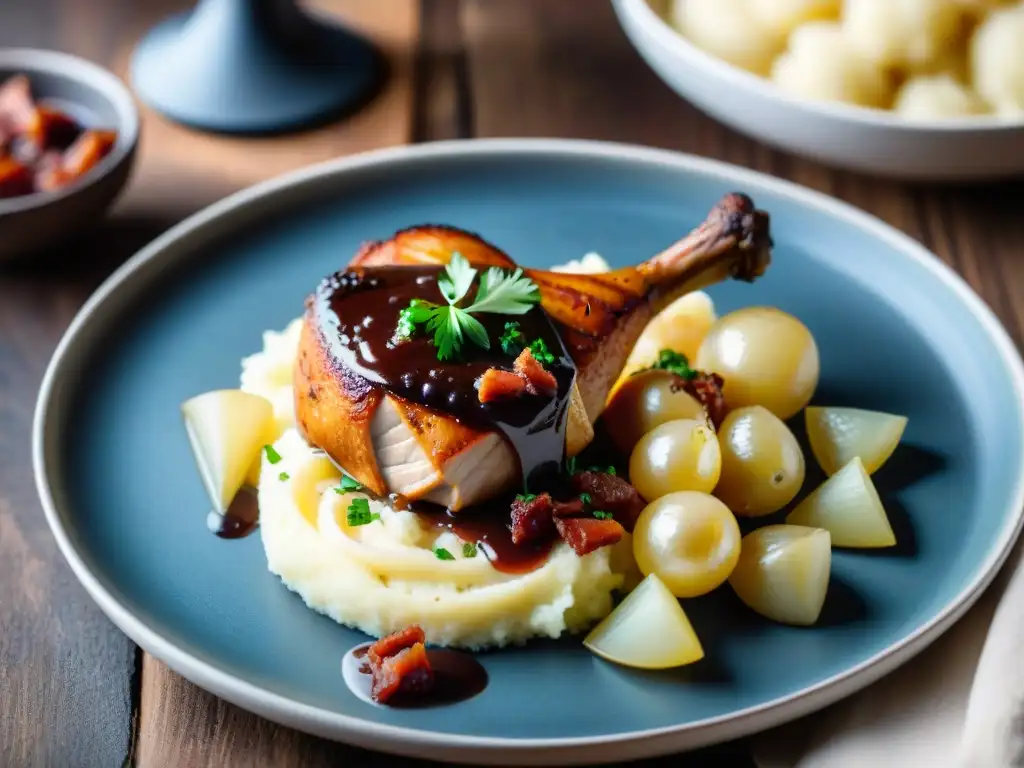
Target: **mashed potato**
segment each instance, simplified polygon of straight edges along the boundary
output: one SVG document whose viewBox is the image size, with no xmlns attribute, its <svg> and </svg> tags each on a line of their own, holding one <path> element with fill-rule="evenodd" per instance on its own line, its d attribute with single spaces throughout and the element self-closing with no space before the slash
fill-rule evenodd
<svg viewBox="0 0 1024 768">
<path fill-rule="evenodd" d="M 586 274 L 601 273 L 610 271 L 610 267 L 607 262 L 599 253 L 593 252 L 588 252 L 580 259 L 571 260 L 564 264 L 553 267 L 551 271 L 566 273 Z"/>
<path fill-rule="evenodd" d="M 613 591 L 623 586 L 625 578 L 636 579 L 629 538 L 581 558 L 559 540 L 544 566 L 524 575 L 508 575 L 495 570 L 482 553 L 465 558 L 462 541 L 452 533 L 424 525 L 417 515 L 370 500 L 370 510 L 380 518 L 355 528 L 348 525 L 346 511 L 355 494 L 339 493 L 339 473 L 331 462 L 308 446 L 296 430 L 291 380 L 301 323 L 296 320 L 282 333 L 266 332 L 263 351 L 243 360 L 242 389 L 268 398 L 274 407 L 277 432 L 273 445 L 282 459 L 273 465 L 264 457 L 258 486 L 262 537 L 269 569 L 312 608 L 344 624 L 378 637 L 415 623 L 423 627 L 429 643 L 474 649 L 520 643 L 535 637 L 553 637 L 584 629 L 611 611 Z M 444 548 L 454 559 L 439 560 L 434 550 Z"/>
</svg>

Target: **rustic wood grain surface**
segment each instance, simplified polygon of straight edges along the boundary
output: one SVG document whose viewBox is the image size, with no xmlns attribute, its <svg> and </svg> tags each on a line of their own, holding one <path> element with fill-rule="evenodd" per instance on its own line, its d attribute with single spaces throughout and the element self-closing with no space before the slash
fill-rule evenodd
<svg viewBox="0 0 1024 768">
<path fill-rule="evenodd" d="M 138 172 L 113 215 L 65 252 L 52 254 L 66 266 L 46 274 L 24 268 L 0 274 L 0 745 L 0 766 L 300 766 L 423 765 L 351 749 L 282 728 L 223 702 L 188 683 L 139 650 L 100 614 L 66 568 L 46 527 L 35 494 L 28 449 L 32 407 L 46 361 L 77 308 L 109 271 L 169 225 L 232 190 L 307 163 L 355 151 L 408 142 L 479 136 L 557 136 L 608 139 L 666 147 L 722 159 L 786 177 L 854 203 L 921 240 L 967 278 L 1003 320 L 1019 346 L 1024 338 L 1024 219 L 1017 212 L 1024 188 L 1018 183 L 948 189 L 897 184 L 836 172 L 771 151 L 712 122 L 676 97 L 645 67 L 619 31 L 608 3 L 601 0 L 319 0 L 311 5 L 342 17 L 374 37 L 387 54 L 393 72 L 385 91 L 353 119 L 298 136 L 246 141 L 205 136 L 179 128 L 146 110 Z M 1 0 L 0 45 L 56 48 L 83 55 L 123 74 L 134 42 L 154 21 L 189 4 L 176 0 Z M 742 743 L 642 765 L 749 766 Z"/>
</svg>

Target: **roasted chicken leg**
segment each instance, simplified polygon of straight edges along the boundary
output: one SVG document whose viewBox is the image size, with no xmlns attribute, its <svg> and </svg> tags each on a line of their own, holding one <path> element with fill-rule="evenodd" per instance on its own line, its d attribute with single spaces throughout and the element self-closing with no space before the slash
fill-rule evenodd
<svg viewBox="0 0 1024 768">
<path fill-rule="evenodd" d="M 337 353 L 338 317 L 314 294 L 307 302 L 295 375 L 297 421 L 308 442 L 322 449 L 348 473 L 376 494 L 398 493 L 407 498 L 432 501 L 457 511 L 516 485 L 522 472 L 519 458 L 503 434 L 456 417 L 454 413 L 413 402 L 346 364 Z M 751 281 L 763 274 L 770 261 L 769 218 L 742 193 L 724 196 L 701 225 L 683 239 L 639 265 L 595 276 L 525 269 L 524 273 L 538 285 L 542 306 L 576 369 L 570 392 L 563 439 L 566 452 L 573 456 L 589 443 L 607 395 L 637 338 L 658 308 L 679 295 L 730 278 Z M 403 230 L 389 240 L 367 244 L 358 252 L 345 272 L 328 279 L 320 288 L 366 291 L 375 267 L 444 265 L 458 251 L 474 266 L 516 267 L 505 253 L 473 234 L 449 227 L 426 226 Z"/>
</svg>

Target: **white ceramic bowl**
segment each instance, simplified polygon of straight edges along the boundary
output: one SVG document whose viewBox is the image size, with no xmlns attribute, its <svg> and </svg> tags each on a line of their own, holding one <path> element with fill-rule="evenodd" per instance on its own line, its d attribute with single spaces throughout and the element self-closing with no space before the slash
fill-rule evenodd
<svg viewBox="0 0 1024 768">
<path fill-rule="evenodd" d="M 866 173 L 913 180 L 956 181 L 991 179 L 1024 174 L 1024 121 L 987 116 L 933 121 L 912 121 L 889 112 L 839 104 L 805 101 L 789 96 L 767 81 L 703 52 L 680 35 L 643 0 L 611 0 L 624 31 L 645 61 L 678 94 L 712 117 L 742 133 L 777 148 L 833 166 Z"/>
</svg>

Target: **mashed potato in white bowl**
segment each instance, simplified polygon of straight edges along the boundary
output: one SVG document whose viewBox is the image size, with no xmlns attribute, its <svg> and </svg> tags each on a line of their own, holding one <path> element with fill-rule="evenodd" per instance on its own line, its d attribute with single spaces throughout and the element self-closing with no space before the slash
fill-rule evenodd
<svg viewBox="0 0 1024 768">
<path fill-rule="evenodd" d="M 1024 0 L 652 0 L 611 0 L 626 36 L 655 73 L 688 102 L 733 129 L 780 149 L 836 167 L 888 177 L 927 181 L 968 181 L 1014 176 L 1024 172 L 1024 58 L 1020 54 L 1021 32 L 1024 28 Z"/>
<path fill-rule="evenodd" d="M 553 637 L 585 629 L 611 612 L 613 592 L 636 574 L 630 537 L 581 557 L 559 539 L 544 565 L 523 575 L 498 572 L 479 551 L 474 555 L 455 534 L 426 523 L 414 512 L 395 510 L 377 500 L 368 500 L 373 522 L 350 527 L 346 509 L 359 494 L 340 492 L 340 473 L 324 455 L 310 447 L 295 428 L 292 375 L 301 324 L 297 319 L 282 332 L 264 333 L 264 350 L 242 361 L 241 389 L 267 398 L 273 404 L 277 433 L 272 444 L 280 459 L 273 464 L 264 456 L 258 489 L 261 533 L 269 568 L 311 608 L 339 622 L 379 637 L 417 623 L 424 629 L 429 644 L 476 649 L 522 643 L 534 637 Z M 442 549 L 448 559 L 440 559 L 436 553 Z"/>
</svg>

